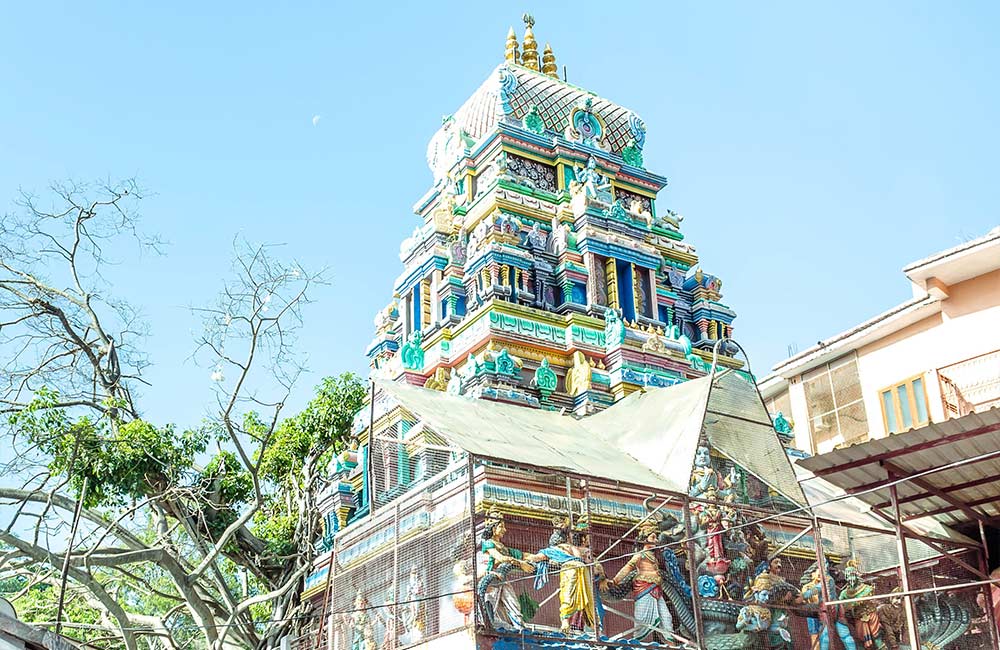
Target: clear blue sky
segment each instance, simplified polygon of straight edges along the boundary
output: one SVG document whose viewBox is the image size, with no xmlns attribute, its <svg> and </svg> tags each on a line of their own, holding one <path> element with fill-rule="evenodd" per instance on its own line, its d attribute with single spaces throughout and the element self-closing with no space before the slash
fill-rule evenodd
<svg viewBox="0 0 1000 650">
<path fill-rule="evenodd" d="M 908 297 L 903 264 L 987 231 L 1000 222 L 996 156 L 1000 149 L 999 4 L 992 2 L 591 3 L 578 1 L 501 7 L 493 3 L 249 3 L 13 3 L 6 6 L 0 28 L 0 199 L 6 210 L 18 188 L 41 189 L 52 179 L 136 176 L 157 195 L 143 203 L 147 225 L 172 243 L 166 257 L 121 269 L 117 290 L 143 307 L 152 326 L 153 384 L 144 403 L 150 419 L 190 424 L 209 406 L 209 370 L 188 362 L 197 323 L 186 307 L 209 301 L 227 271 L 230 243 L 237 232 L 254 241 L 280 243 L 306 266 L 331 266 L 334 284 L 316 294 L 301 341 L 312 369 L 296 399 L 299 404 L 322 374 L 367 370 L 363 351 L 372 334 L 372 317 L 387 301 L 400 266 L 397 246 L 417 223 L 410 207 L 431 184 L 424 151 L 443 114 L 453 112 L 502 58 L 507 26 L 519 27 L 522 10 L 534 11 L 538 39 L 551 42 L 571 81 L 636 110 L 648 125 L 646 165 L 671 180 L 659 203 L 684 214 L 687 239 L 698 247 L 706 270 L 724 279 L 724 300 L 736 310 L 735 336 L 747 347 L 758 375 L 785 356 L 789 343 L 804 348 Z"/>
</svg>

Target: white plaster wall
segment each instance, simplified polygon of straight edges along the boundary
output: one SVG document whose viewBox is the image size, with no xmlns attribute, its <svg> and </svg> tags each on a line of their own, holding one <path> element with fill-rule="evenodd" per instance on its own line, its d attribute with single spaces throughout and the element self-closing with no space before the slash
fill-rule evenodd
<svg viewBox="0 0 1000 650">
<path fill-rule="evenodd" d="M 879 390 L 919 374 L 924 374 L 927 391 L 928 413 L 932 421 L 939 422 L 945 419 L 936 369 L 1000 349 L 1000 270 L 950 287 L 948 297 L 942 302 L 942 312 L 910 326 L 858 351 L 859 371 L 871 437 L 878 438 L 886 435 L 880 402 Z"/>
<path fill-rule="evenodd" d="M 802 382 L 800 377 L 795 377 L 790 380 L 788 385 L 791 413 L 791 418 L 794 423 L 794 446 L 811 454 L 816 453 L 812 446 L 807 406 Z"/>
</svg>

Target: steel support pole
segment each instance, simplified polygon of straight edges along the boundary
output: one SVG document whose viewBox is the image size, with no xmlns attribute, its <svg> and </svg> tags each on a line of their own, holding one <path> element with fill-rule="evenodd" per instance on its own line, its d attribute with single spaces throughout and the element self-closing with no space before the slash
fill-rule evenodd
<svg viewBox="0 0 1000 650">
<path fill-rule="evenodd" d="M 839 634 L 835 627 L 837 620 L 831 619 L 827 604 L 830 599 L 828 584 L 829 579 L 826 564 L 826 557 L 822 547 L 822 534 L 819 521 L 813 516 L 813 536 L 818 569 L 820 576 L 821 598 L 820 609 L 818 613 L 821 626 L 821 630 L 817 637 L 817 642 L 825 627 L 829 638 Z"/>
<path fill-rule="evenodd" d="M 989 628 L 989 634 L 991 643 L 991 647 L 995 650 L 1000 650 L 1000 629 L 998 631 L 992 596 L 992 585 L 983 585 L 986 610 L 986 621 Z M 981 535 L 984 543 L 984 548 L 982 552 L 978 554 L 978 558 L 981 569 L 988 574 L 988 552 L 986 548 L 985 535 L 980 524 Z"/>
<path fill-rule="evenodd" d="M 471 541 L 471 564 L 472 580 L 471 589 L 473 617 L 472 621 L 474 633 L 478 628 L 479 603 L 478 588 L 478 577 L 476 535 L 475 481 L 474 477 L 475 457 L 470 453 L 468 457 L 468 496 L 469 518 Z"/>
<path fill-rule="evenodd" d="M 594 564 L 591 568 L 591 578 L 597 578 L 597 563 L 594 559 L 592 540 L 592 532 L 589 530 L 592 525 L 590 507 L 590 498 L 589 481 L 582 481 L 584 505 L 584 514 L 588 526 L 587 541 L 587 547 L 590 560 Z M 600 581 L 595 579 L 595 612 L 594 610 L 595 635 L 596 639 L 600 639 L 603 632 L 603 626 L 596 605 L 596 599 L 600 599 Z"/>
<path fill-rule="evenodd" d="M 911 590 L 910 579 L 910 570 L 909 561 L 904 530 L 901 521 L 898 497 L 896 485 L 892 484 L 889 489 L 894 515 L 894 525 L 900 564 L 901 587 L 904 594 L 906 621 L 911 648 L 921 648 L 922 646 L 916 621 L 916 607 L 912 596 L 907 593 Z"/>
<path fill-rule="evenodd" d="M 698 592 L 697 577 L 697 567 L 695 563 L 695 545 L 693 537 L 694 532 L 691 525 L 690 498 L 685 494 L 683 502 L 683 514 L 686 539 L 687 560 L 692 598 L 692 608 L 696 624 L 695 635 L 696 644 L 700 648 L 705 648 L 702 613 L 700 606 L 700 596 Z"/>
<path fill-rule="evenodd" d="M 395 649 L 398 645 L 399 619 L 398 615 L 399 589 L 399 537 L 400 507 L 397 499 L 394 507 L 393 530 L 394 539 L 393 546 L 393 604 L 391 610 L 391 619 L 389 623 L 392 627 L 392 632 L 389 637 L 392 639 L 392 648 Z"/>
</svg>

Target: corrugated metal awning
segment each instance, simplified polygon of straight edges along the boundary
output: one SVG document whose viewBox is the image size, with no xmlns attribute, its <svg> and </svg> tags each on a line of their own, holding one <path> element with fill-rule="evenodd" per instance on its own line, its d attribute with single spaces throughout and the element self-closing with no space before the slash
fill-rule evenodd
<svg viewBox="0 0 1000 650">
<path fill-rule="evenodd" d="M 979 521 L 990 523 L 1000 521 L 1000 443 L 1000 409 L 991 409 L 938 423 L 800 460 L 799 464 L 820 477 L 871 505 L 873 510 L 892 516 L 889 485 L 895 483 L 903 523 L 930 516 L 948 525 L 958 525 Z"/>
</svg>

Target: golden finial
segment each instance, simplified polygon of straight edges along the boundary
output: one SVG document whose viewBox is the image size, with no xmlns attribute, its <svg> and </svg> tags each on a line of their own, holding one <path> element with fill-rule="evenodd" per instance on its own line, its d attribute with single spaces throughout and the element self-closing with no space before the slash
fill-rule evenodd
<svg viewBox="0 0 1000 650">
<path fill-rule="evenodd" d="M 550 44 L 547 43 L 544 48 L 542 58 L 542 66 L 541 71 L 545 74 L 553 78 L 558 78 L 558 75 L 555 57 Z"/>
<path fill-rule="evenodd" d="M 523 42 L 522 66 L 539 72 L 539 58 L 537 50 L 537 45 L 532 28 L 535 22 L 533 17 L 526 12 L 522 17 L 526 27 Z"/>
<path fill-rule="evenodd" d="M 520 64 L 520 57 L 518 49 L 518 42 L 512 26 L 508 33 L 506 42 L 505 61 L 515 64 Z"/>
</svg>

